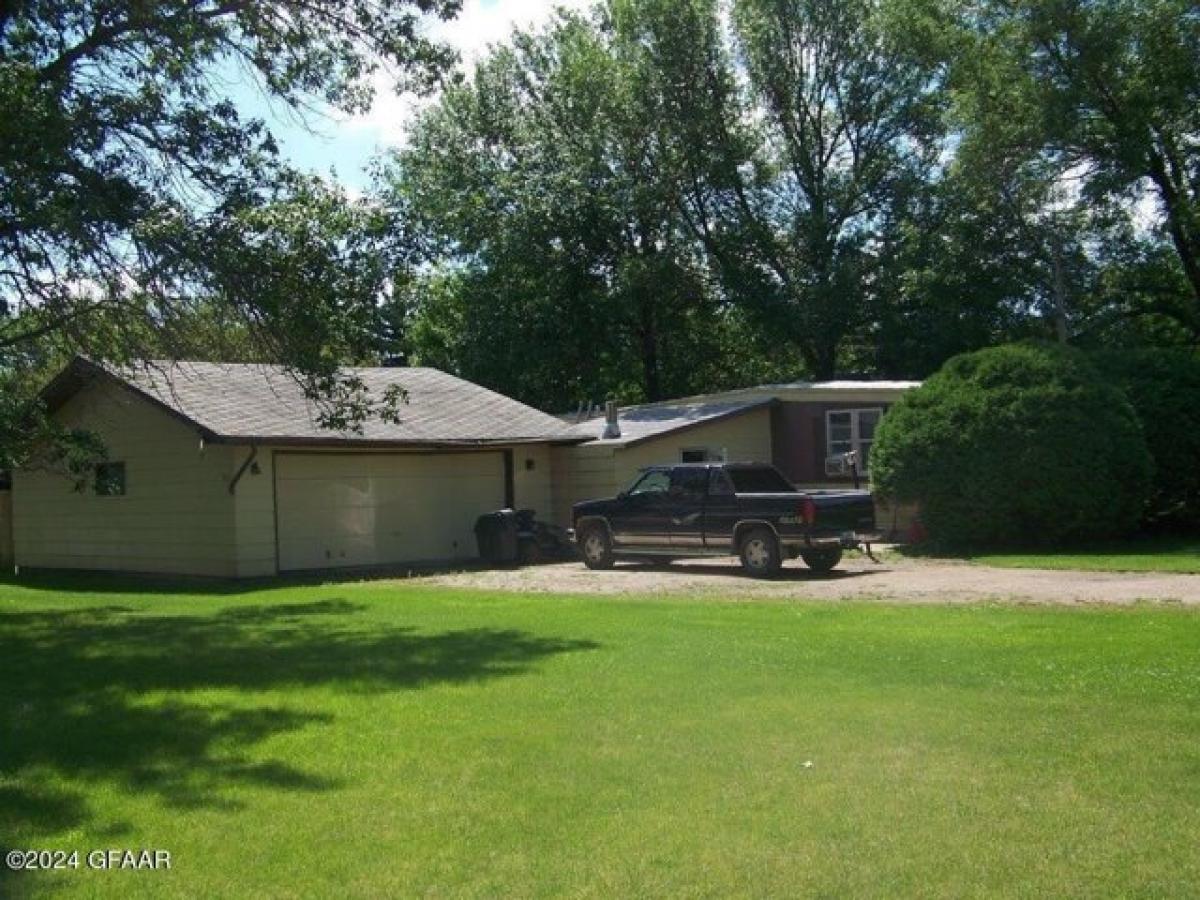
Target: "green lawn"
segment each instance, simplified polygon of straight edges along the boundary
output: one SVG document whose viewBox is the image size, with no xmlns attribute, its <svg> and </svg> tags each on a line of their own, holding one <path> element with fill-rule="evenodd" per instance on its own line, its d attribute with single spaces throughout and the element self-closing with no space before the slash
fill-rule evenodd
<svg viewBox="0 0 1200 900">
<path fill-rule="evenodd" d="M 1143 538 L 1110 543 L 1088 549 L 1067 549 L 1055 552 L 1015 552 L 978 554 L 968 557 L 973 562 L 1000 567 L 1057 569 L 1122 572 L 1137 572 L 1200 573 L 1200 537 L 1185 538 L 1171 537 L 1167 538 Z"/>
<path fill-rule="evenodd" d="M 1078 609 L 989 605 L 931 606 L 497 595 L 414 588 L 380 582 L 197 592 L 128 581 L 30 579 L 0 584 L 0 846 L 75 849 L 145 847 L 172 851 L 171 872 L 70 871 L 44 876 L 0 871 L 0 896 L 52 893 L 86 897 L 509 896 L 1006 896 L 1195 895 L 1200 879 L 1200 614 L 1179 608 Z"/>
</svg>

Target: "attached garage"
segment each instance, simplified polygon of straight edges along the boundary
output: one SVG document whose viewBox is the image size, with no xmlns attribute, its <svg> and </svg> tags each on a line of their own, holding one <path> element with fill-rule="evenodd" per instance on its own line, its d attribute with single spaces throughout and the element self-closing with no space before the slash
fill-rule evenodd
<svg viewBox="0 0 1200 900">
<path fill-rule="evenodd" d="M 468 561 L 478 556 L 473 527 L 478 515 L 504 507 L 529 508 L 548 519 L 553 508 L 552 448 L 579 442 L 564 423 L 516 401 L 434 369 L 369 368 L 349 370 L 376 397 L 398 387 L 407 398 L 394 422 L 373 416 L 357 431 L 332 431 L 320 425 L 320 411 L 286 372 L 271 366 L 198 363 L 154 363 L 119 371 L 77 358 L 42 394 L 60 423 L 94 432 L 105 441 L 110 458 L 82 488 L 63 475 L 48 471 L 14 471 L 11 490 L 15 564 L 24 567 L 250 577 L 294 571 Z"/>
<path fill-rule="evenodd" d="M 346 566 L 380 566 L 396 561 L 441 561 L 469 559 L 475 555 L 474 520 L 482 513 L 505 506 L 505 453 L 496 451 L 436 453 L 381 454 L 275 453 L 275 489 L 277 501 L 279 570 L 287 572 Z"/>
</svg>

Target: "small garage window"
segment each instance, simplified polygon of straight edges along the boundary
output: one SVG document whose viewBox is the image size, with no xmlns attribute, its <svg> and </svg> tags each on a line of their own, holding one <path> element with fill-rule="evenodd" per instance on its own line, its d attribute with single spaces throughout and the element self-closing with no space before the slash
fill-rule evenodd
<svg viewBox="0 0 1200 900">
<path fill-rule="evenodd" d="M 126 470 L 124 462 L 107 462 L 96 465 L 95 474 L 95 492 L 97 496 L 112 497 L 126 495 Z"/>
<path fill-rule="evenodd" d="M 682 448 L 680 454 L 680 463 L 693 463 L 718 462 L 723 461 L 724 455 L 723 451 L 708 447 L 693 447 L 689 448 Z"/>
</svg>

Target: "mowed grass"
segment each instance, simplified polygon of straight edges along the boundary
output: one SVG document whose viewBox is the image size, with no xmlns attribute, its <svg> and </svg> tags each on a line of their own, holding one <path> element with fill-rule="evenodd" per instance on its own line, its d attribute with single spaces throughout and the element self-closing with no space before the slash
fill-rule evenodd
<svg viewBox="0 0 1200 900">
<path fill-rule="evenodd" d="M 1062 569 L 1073 570 L 1126 572 L 1161 572 L 1187 574 L 1200 574 L 1200 536 L 1192 537 L 1143 538 L 1111 543 L 1092 548 L 1068 549 L 1061 552 L 1011 553 L 984 554 L 970 557 L 973 562 L 1000 567 Z"/>
<path fill-rule="evenodd" d="M 1200 885 L 1200 615 L 1178 608 L 1077 609 L 994 605 L 930 606 L 496 595 L 367 582 L 254 589 L 168 587 L 130 581 L 30 579 L 0 586 L 0 845 L 35 848 L 161 848 L 173 854 L 170 872 L 9 873 L 0 868 L 0 896 L 158 897 L 613 896 L 1187 896 Z"/>
</svg>

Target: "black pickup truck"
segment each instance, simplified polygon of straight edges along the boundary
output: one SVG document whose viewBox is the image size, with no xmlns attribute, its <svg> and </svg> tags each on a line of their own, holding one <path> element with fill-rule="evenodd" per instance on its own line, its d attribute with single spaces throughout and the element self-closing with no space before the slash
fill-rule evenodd
<svg viewBox="0 0 1200 900">
<path fill-rule="evenodd" d="M 574 536 L 585 564 L 592 569 L 610 568 L 616 560 L 738 555 L 746 572 L 759 578 L 776 574 L 785 558 L 801 557 L 813 571 L 828 572 L 840 562 L 843 550 L 876 541 L 873 499 L 869 492 L 860 490 L 800 492 L 770 464 L 701 463 L 651 467 L 641 471 L 630 488 L 614 498 L 576 503 L 573 508 Z"/>
</svg>

